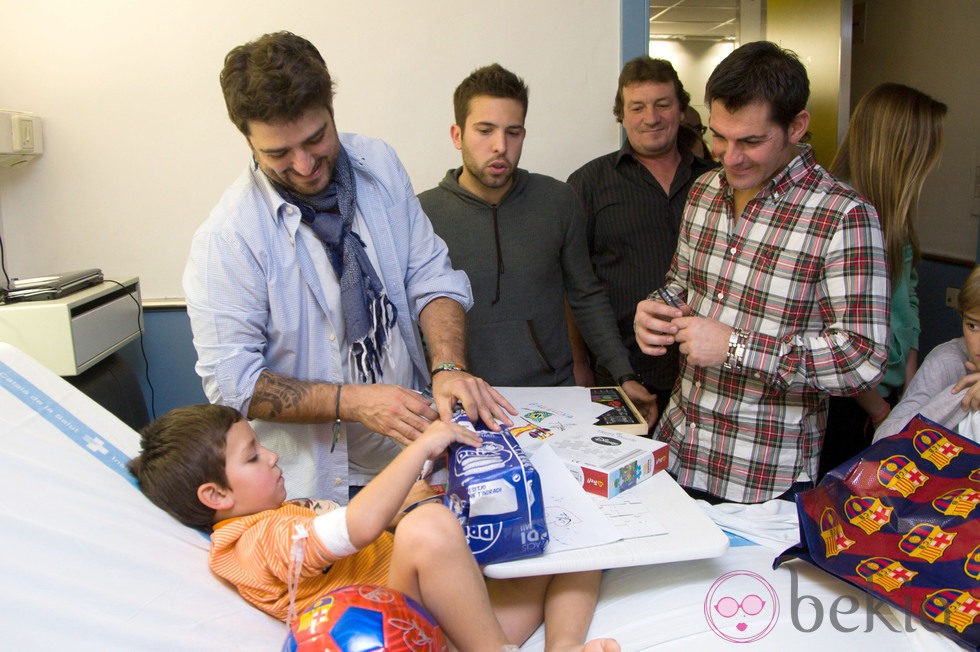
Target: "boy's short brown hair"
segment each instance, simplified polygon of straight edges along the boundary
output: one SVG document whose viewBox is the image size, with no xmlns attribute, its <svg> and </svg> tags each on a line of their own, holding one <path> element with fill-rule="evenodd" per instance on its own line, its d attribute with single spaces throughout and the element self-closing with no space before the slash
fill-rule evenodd
<svg viewBox="0 0 980 652">
<path fill-rule="evenodd" d="M 240 413 L 227 406 L 206 404 L 174 409 L 141 429 L 141 454 L 128 463 L 129 470 L 136 478 L 143 493 L 155 504 L 185 525 L 210 532 L 214 523 L 215 511 L 201 503 L 196 492 L 203 483 L 214 482 L 224 488 L 228 485 L 225 469 L 225 453 L 227 434 L 232 425 L 242 419 Z"/>
</svg>

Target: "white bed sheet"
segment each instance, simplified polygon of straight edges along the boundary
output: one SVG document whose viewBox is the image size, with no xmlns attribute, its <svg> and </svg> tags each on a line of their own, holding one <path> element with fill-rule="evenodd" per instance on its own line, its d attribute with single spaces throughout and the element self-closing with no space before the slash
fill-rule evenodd
<svg viewBox="0 0 980 652">
<path fill-rule="evenodd" d="M 102 463 L 12 392 L 24 378 L 49 399 L 36 404 L 33 390 L 23 396 L 40 409 L 51 407 L 87 426 L 128 456 L 138 453 L 139 435 L 83 394 L 20 351 L 0 343 L 0 629 L 2 649 L 47 650 L 278 650 L 285 637 L 285 626 L 245 603 L 235 590 L 213 577 L 207 566 L 208 540 L 151 505 L 135 487 Z M 17 375 L 12 381 L 4 366 Z"/>
<path fill-rule="evenodd" d="M 88 427 L 127 457 L 138 452 L 138 435 L 72 386 L 12 346 L 0 344 L 0 649 L 49 650 L 280 650 L 286 627 L 246 603 L 234 590 L 211 575 L 207 567 L 208 540 L 151 505 L 134 486 L 40 415 L 45 403 L 77 426 Z M 716 558 L 613 569 L 605 573 L 590 636 L 616 636 L 627 652 L 651 649 L 748 649 L 722 639 L 709 628 L 704 612 L 704 600 L 713 582 L 731 570 L 752 570 L 772 583 L 784 608 L 773 632 L 751 645 L 753 649 L 841 649 L 938 650 L 957 649 L 950 641 L 927 632 L 892 632 L 878 621 L 870 633 L 864 634 L 865 611 L 842 617 L 844 625 L 861 625 L 855 633 L 839 633 L 826 621 L 813 633 L 797 632 L 790 619 L 790 573 L 787 569 L 771 570 L 772 549 L 736 546 Z M 799 592 L 818 597 L 826 608 L 842 595 L 863 595 L 838 580 L 800 562 L 792 563 L 799 572 Z M 41 405 L 31 399 L 32 389 L 18 395 L 11 391 L 23 379 L 45 395 Z M 521 649 L 531 651 L 543 650 L 543 631 L 539 629 Z"/>
<path fill-rule="evenodd" d="M 820 602 L 823 613 L 818 627 L 812 600 L 803 597 L 797 609 L 799 626 L 812 631 L 800 631 L 793 625 L 792 574 L 787 566 L 772 571 L 771 564 L 777 553 L 758 545 L 732 546 L 721 557 L 655 565 L 613 569 L 604 573 L 599 604 L 591 625 L 589 637 L 612 636 L 619 640 L 625 652 L 635 652 L 652 649 L 670 651 L 712 650 L 784 652 L 788 650 L 887 650 L 891 652 L 921 652 L 962 650 L 949 639 L 925 630 L 918 620 L 911 621 L 912 632 L 906 632 L 905 616 L 885 607 L 879 611 L 889 616 L 894 632 L 878 617 L 871 618 L 871 630 L 866 632 L 868 621 L 867 595 L 804 562 L 794 561 L 789 564 L 797 575 L 797 596 L 810 596 Z M 727 640 L 713 631 L 705 614 L 705 601 L 714 583 L 728 572 L 755 572 L 773 587 L 780 608 L 773 630 L 750 643 Z M 544 630 L 540 628 L 521 649 L 527 651 L 544 651 Z M 836 600 L 840 600 L 837 619 L 840 630 L 830 621 L 829 612 Z M 734 640 L 743 635 L 733 627 L 734 620 L 721 630 Z M 747 635 L 762 631 L 761 625 L 748 618 Z M 851 604 L 856 605 L 854 613 L 841 613 L 851 609 Z M 723 625 L 718 617 L 714 624 Z"/>
</svg>

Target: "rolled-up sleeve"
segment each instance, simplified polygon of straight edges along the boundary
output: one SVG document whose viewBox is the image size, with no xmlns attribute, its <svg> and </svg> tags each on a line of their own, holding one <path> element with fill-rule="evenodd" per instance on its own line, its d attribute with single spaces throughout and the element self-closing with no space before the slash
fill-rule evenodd
<svg viewBox="0 0 980 652">
<path fill-rule="evenodd" d="M 867 205 L 855 204 L 840 222 L 840 227 L 830 238 L 825 252 L 822 277 L 816 287 L 817 293 L 816 306 L 825 325 L 820 332 L 788 334 L 774 348 L 762 343 L 758 349 L 779 352 L 770 359 L 775 367 L 775 375 L 783 386 L 802 385 L 834 395 L 851 395 L 874 387 L 882 376 L 888 353 L 890 292 L 881 233 L 874 210 Z M 749 341 L 749 349 L 755 350 L 755 342 Z"/>
<path fill-rule="evenodd" d="M 267 283 L 257 262 L 234 234 L 214 232 L 204 227 L 193 236 L 189 259 L 185 269 L 183 281 L 188 313 L 194 335 L 194 344 L 198 354 L 196 369 L 202 379 L 204 390 L 210 401 L 231 406 L 243 414 L 247 413 L 254 386 L 265 365 L 264 356 L 266 345 L 265 326 L 268 314 Z"/>
</svg>

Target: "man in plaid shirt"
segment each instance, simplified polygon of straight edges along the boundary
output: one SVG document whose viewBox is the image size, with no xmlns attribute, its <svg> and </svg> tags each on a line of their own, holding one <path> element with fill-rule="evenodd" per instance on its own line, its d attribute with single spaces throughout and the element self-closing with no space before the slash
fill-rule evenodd
<svg viewBox="0 0 980 652">
<path fill-rule="evenodd" d="M 662 356 L 671 343 L 680 343 L 681 374 L 654 436 L 670 444 L 670 471 L 692 495 L 712 501 L 759 502 L 778 497 L 790 498 L 815 482 L 825 426 L 828 395 L 850 395 L 873 387 L 881 376 L 887 355 L 890 292 L 882 234 L 874 207 L 817 165 L 810 147 L 800 143 L 807 132 L 809 85 L 805 69 L 794 54 L 765 41 L 745 44 L 722 61 L 709 78 L 706 90 L 714 155 L 724 166 L 696 180 L 688 196 L 676 254 L 666 278 L 666 293 L 638 303 L 635 333 L 642 352 Z M 663 299 L 674 296 L 687 303 L 676 307 Z"/>
</svg>

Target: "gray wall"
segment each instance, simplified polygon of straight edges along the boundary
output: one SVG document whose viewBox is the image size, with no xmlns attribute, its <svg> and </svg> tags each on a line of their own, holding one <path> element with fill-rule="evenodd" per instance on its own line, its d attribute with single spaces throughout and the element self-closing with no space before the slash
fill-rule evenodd
<svg viewBox="0 0 980 652">
<path fill-rule="evenodd" d="M 334 106 L 339 129 L 383 138 L 399 153 L 417 190 L 432 187 L 461 160 L 449 137 L 453 89 L 472 69 L 496 61 L 520 74 L 531 88 L 523 166 L 564 179 L 581 163 L 618 146 L 618 127 L 610 116 L 608 90 L 620 69 L 620 3 L 609 0 L 502 0 L 490 4 L 473 0 L 342 0 L 250 2 L 239 0 L 31 0 L 0 3 L 0 108 L 34 112 L 42 118 L 45 152 L 37 161 L 0 171 L 0 226 L 9 274 L 24 277 L 98 266 L 111 278 L 139 276 L 144 299 L 181 298 L 180 277 L 193 230 L 203 221 L 225 188 L 244 170 L 250 157 L 242 136 L 228 121 L 217 78 L 227 50 L 264 33 L 286 29 L 306 36 L 320 48 L 338 85 Z"/>
<path fill-rule="evenodd" d="M 980 104 L 980 75 L 977 64 L 978 43 L 980 39 L 980 3 L 976 0 L 946 0 L 926 2 L 919 0 L 866 0 L 854 2 L 855 23 L 853 41 L 851 98 L 853 105 L 870 89 L 883 82 L 899 82 L 915 87 L 946 103 L 950 109 L 944 123 L 945 141 L 942 161 L 926 181 L 920 202 L 918 223 L 922 250 L 930 254 L 971 263 L 977 258 L 980 197 L 976 197 L 977 172 L 980 168 L 980 131 L 977 127 L 977 108 Z"/>
</svg>

